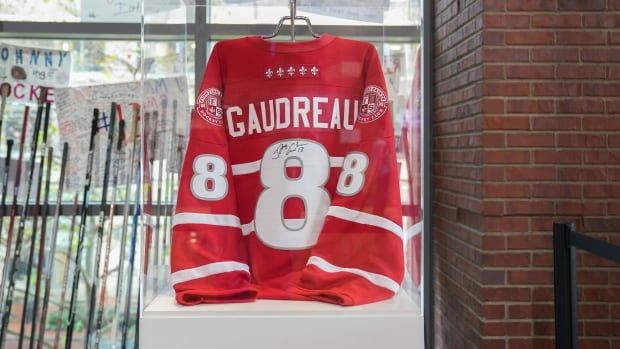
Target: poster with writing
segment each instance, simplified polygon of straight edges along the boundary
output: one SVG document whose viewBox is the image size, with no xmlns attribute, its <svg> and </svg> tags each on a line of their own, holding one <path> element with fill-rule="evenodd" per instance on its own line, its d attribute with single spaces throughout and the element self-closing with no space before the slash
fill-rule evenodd
<svg viewBox="0 0 620 349">
<path fill-rule="evenodd" d="M 163 15 L 161 19 L 165 19 L 171 16 L 175 18 L 181 18 L 185 19 L 185 5 L 194 5 L 190 2 L 181 0 L 151 0 L 147 1 L 135 0 L 82 0 L 81 9 L 81 18 L 83 22 L 111 22 L 115 23 L 122 22 L 131 22 L 136 23 L 140 22 L 142 14 L 142 6 L 144 2 L 144 15 L 160 14 L 176 10 L 173 14 Z"/>
<path fill-rule="evenodd" d="M 65 51 L 31 47 L 18 46 L 0 43 L 0 80 L 3 85 L 8 85 L 8 99 L 12 101 L 17 101 L 29 103 L 34 103 L 38 100 L 40 86 L 53 87 L 61 87 L 68 86 L 69 82 L 71 66 L 71 57 L 69 51 Z M 49 89 L 47 100 L 53 103 L 54 99 L 54 89 Z"/>
<path fill-rule="evenodd" d="M 188 115 L 187 107 L 187 84 L 184 76 L 145 80 L 143 87 L 140 82 L 98 85 L 56 89 L 56 102 L 61 140 L 69 142 L 70 155 L 67 167 L 67 190 L 80 190 L 84 183 L 88 157 L 89 140 L 94 107 L 100 110 L 98 124 L 99 129 L 96 138 L 92 186 L 101 186 L 104 169 L 105 154 L 111 111 L 111 102 L 121 105 L 122 116 L 126 123 L 125 134 L 130 138 L 132 105 L 137 104 L 141 106 L 141 114 L 148 112 L 150 116 L 159 115 L 149 123 L 155 126 L 147 132 L 157 132 L 160 142 L 169 141 L 173 135 L 184 134 Z M 126 139 L 120 159 L 121 179 L 125 175 L 124 171 L 132 167 L 128 164 L 131 148 L 130 140 Z M 158 159 L 166 158 L 168 163 L 172 163 L 170 152 L 157 152 Z M 176 117 L 176 125 L 172 122 Z"/>
</svg>

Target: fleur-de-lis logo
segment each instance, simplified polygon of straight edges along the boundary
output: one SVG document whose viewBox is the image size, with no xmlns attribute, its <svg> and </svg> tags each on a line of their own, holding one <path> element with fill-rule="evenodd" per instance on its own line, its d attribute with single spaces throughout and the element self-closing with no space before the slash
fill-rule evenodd
<svg viewBox="0 0 620 349">
<path fill-rule="evenodd" d="M 304 66 L 303 66 L 299 69 L 299 73 L 301 76 L 305 76 L 305 75 L 307 72 L 307 68 Z"/>
<path fill-rule="evenodd" d="M 311 70 L 312 75 L 316 76 L 319 73 L 319 69 L 315 66 L 313 66 Z"/>
<path fill-rule="evenodd" d="M 287 72 L 289 76 L 293 76 L 294 75 L 296 70 L 295 69 L 293 66 L 290 66 L 287 71 Z"/>
<path fill-rule="evenodd" d="M 280 67 L 276 72 L 279 77 L 282 77 L 284 75 L 284 71 L 282 67 Z"/>
<path fill-rule="evenodd" d="M 274 72 L 273 71 L 271 68 L 268 68 L 265 73 L 265 74 L 268 79 L 272 78 Z"/>
</svg>

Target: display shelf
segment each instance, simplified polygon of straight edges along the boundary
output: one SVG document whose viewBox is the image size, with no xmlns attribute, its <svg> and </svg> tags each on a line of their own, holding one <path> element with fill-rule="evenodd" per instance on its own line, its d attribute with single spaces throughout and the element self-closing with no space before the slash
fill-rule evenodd
<svg viewBox="0 0 620 349">
<path fill-rule="evenodd" d="M 170 348 L 196 349 L 201 348 L 231 349 L 244 348 L 265 349 L 281 348 L 289 346 L 299 349 L 333 348 L 344 349 L 369 349 L 384 348 L 397 349 L 402 348 L 413 349 L 424 348 L 423 327 L 423 317 L 419 308 L 407 295 L 401 294 L 394 298 L 386 301 L 354 307 L 344 307 L 316 302 L 261 300 L 252 303 L 181 306 L 177 304 L 172 294 L 159 294 L 144 310 L 140 325 L 140 347 L 149 349 Z"/>
</svg>

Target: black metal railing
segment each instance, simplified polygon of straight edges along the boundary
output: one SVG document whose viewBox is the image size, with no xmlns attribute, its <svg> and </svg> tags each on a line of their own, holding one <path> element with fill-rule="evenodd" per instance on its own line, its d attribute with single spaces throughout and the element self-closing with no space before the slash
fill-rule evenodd
<svg viewBox="0 0 620 349">
<path fill-rule="evenodd" d="M 554 288 L 555 310 L 555 337 L 556 349 L 578 349 L 577 304 L 576 256 L 576 249 L 584 250 L 600 257 L 620 263 L 620 247 L 588 236 L 576 231 L 575 225 L 571 223 L 554 223 L 553 230 L 554 252 Z"/>
</svg>

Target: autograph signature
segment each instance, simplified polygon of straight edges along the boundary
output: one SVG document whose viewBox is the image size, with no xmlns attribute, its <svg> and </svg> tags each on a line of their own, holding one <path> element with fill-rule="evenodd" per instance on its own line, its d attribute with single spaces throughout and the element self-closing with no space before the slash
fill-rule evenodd
<svg viewBox="0 0 620 349">
<path fill-rule="evenodd" d="M 283 142 L 278 146 L 277 146 L 272 155 L 272 159 L 278 159 L 282 155 L 286 156 L 292 153 L 303 153 L 304 147 L 309 143 L 304 143 L 298 140 L 294 141 Z"/>
</svg>

